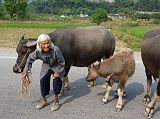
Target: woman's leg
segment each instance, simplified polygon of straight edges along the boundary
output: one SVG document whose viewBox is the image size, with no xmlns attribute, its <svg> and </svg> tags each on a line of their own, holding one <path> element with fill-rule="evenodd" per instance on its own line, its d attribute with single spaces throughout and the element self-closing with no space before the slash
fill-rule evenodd
<svg viewBox="0 0 160 119">
<path fill-rule="evenodd" d="M 51 74 L 54 72 L 52 70 L 48 70 L 47 74 L 40 80 L 40 84 L 41 94 L 40 104 L 37 105 L 37 109 L 40 109 L 46 106 L 47 104 L 46 96 L 49 94 L 50 88 L 50 80 Z"/>
<path fill-rule="evenodd" d="M 53 88 L 55 96 L 54 97 L 55 102 L 54 102 L 52 107 L 51 108 L 52 111 L 55 111 L 59 109 L 59 99 L 58 95 L 60 94 L 62 86 L 62 82 L 60 78 L 55 78 L 57 79 L 53 79 Z"/>
</svg>

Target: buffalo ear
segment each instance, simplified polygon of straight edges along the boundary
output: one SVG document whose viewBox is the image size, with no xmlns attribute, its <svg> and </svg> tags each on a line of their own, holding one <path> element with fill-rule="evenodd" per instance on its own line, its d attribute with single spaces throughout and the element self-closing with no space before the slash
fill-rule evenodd
<svg viewBox="0 0 160 119">
<path fill-rule="evenodd" d="M 36 45 L 37 43 L 37 41 L 29 41 L 26 43 L 26 47 L 32 47 Z"/>
<path fill-rule="evenodd" d="M 24 39 L 25 34 L 24 34 L 21 39 Z"/>
<path fill-rule="evenodd" d="M 93 68 L 95 69 L 99 69 L 100 65 L 100 62 L 96 61 L 98 62 L 93 63 Z"/>
</svg>

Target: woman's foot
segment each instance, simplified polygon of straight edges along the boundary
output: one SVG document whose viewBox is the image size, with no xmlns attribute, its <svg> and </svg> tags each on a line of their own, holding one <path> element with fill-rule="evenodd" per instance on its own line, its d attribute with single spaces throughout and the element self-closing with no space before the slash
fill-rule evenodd
<svg viewBox="0 0 160 119">
<path fill-rule="evenodd" d="M 41 97 L 40 102 L 41 103 L 37 104 L 36 108 L 39 109 L 41 109 L 48 105 L 47 100 L 43 98 L 42 99 Z"/>
<path fill-rule="evenodd" d="M 51 108 L 51 111 L 55 111 L 59 109 L 60 105 L 58 102 L 54 102 Z"/>
</svg>

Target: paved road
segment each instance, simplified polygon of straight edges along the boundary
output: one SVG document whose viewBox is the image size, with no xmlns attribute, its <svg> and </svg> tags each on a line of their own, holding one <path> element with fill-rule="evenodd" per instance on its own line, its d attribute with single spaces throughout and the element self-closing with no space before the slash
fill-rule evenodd
<svg viewBox="0 0 160 119">
<path fill-rule="evenodd" d="M 137 60 L 136 67 L 136 72 L 128 82 L 126 87 L 127 95 L 128 93 L 128 98 L 124 100 L 124 109 L 120 112 L 115 112 L 115 108 L 117 100 L 113 98 L 113 91 L 110 96 L 110 101 L 106 104 L 103 105 L 100 100 L 104 94 L 104 90 L 100 87 L 103 82 L 105 80 L 101 78 L 96 81 L 96 85 L 91 92 L 87 88 L 85 79 L 87 72 L 87 68 L 82 68 L 72 67 L 69 76 L 71 84 L 70 85 L 72 89 L 66 92 L 65 96 L 61 97 L 61 101 L 62 106 L 58 111 L 54 112 L 50 111 L 51 104 L 40 111 L 35 109 L 35 107 L 38 102 L 40 96 L 39 81 L 39 77 L 40 67 L 41 61 L 36 61 L 33 65 L 33 70 L 32 68 L 33 76 L 33 82 L 30 86 L 30 91 L 29 89 L 30 95 L 27 97 L 23 97 L 23 98 L 19 96 L 20 83 L 21 75 L 13 73 L 12 68 L 15 62 L 16 58 L 16 54 L 14 50 L 8 50 L 0 49 L 0 108 L 0 119 L 145 119 L 143 114 L 145 106 L 142 101 L 146 88 L 146 80 L 144 72 L 144 68 L 141 61 L 140 53 L 135 53 L 136 59 Z M 156 112 L 154 119 L 159 119 L 160 115 L 160 104 L 157 104 L 155 112 Z M 52 91 L 51 94 L 47 97 L 49 101 L 52 100 Z M 113 89 L 115 90 L 115 85 Z"/>
</svg>

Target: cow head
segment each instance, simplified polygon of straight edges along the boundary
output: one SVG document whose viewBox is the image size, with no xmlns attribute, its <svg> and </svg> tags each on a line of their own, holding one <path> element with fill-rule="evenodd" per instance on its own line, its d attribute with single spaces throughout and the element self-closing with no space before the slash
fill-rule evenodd
<svg viewBox="0 0 160 119">
<path fill-rule="evenodd" d="M 13 67 L 13 71 L 16 73 L 20 73 L 22 72 L 24 68 L 28 57 L 30 53 L 34 51 L 36 48 L 36 39 L 25 39 L 23 35 L 21 39 L 22 40 L 20 40 L 16 49 L 17 53 L 18 53 L 18 57 L 17 58 L 16 63 Z"/>
<path fill-rule="evenodd" d="M 98 72 L 99 67 L 99 63 L 96 62 L 96 63 L 91 64 L 88 68 L 88 74 L 86 78 L 87 81 L 90 82 L 96 80 L 99 76 L 97 72 Z"/>
</svg>

